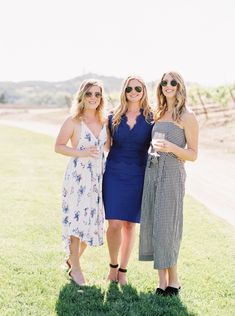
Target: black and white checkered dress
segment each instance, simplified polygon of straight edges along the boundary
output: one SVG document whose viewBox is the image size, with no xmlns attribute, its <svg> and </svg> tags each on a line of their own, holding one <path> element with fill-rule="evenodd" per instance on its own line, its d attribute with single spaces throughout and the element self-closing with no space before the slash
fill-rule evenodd
<svg viewBox="0 0 235 316">
<path fill-rule="evenodd" d="M 144 187 L 142 201 L 139 254 L 139 260 L 144 261 L 154 261 L 154 269 L 160 269 L 169 268 L 177 263 L 182 234 L 183 222 L 183 201 L 185 190 L 185 183 L 186 175 L 183 163 L 172 153 L 161 153 L 159 158 L 149 155 L 148 161 L 145 173 Z M 186 140 L 184 130 L 173 122 L 166 122 L 162 121 L 155 124 L 153 128 L 152 134 L 157 131 L 165 134 L 165 139 L 183 148 L 186 146 Z"/>
</svg>

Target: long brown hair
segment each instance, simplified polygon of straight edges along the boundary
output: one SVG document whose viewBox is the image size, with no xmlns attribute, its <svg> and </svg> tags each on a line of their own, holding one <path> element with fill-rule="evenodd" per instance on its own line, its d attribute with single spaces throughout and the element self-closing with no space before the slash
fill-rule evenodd
<svg viewBox="0 0 235 316">
<path fill-rule="evenodd" d="M 154 114 L 154 120 L 157 121 L 162 118 L 168 109 L 167 102 L 167 100 L 165 96 L 162 91 L 161 81 L 165 79 L 163 78 L 168 74 L 174 79 L 177 81 L 177 88 L 175 105 L 173 110 L 172 117 L 173 121 L 179 122 L 180 121 L 182 116 L 186 109 L 186 102 L 187 100 L 186 89 L 184 81 L 181 75 L 177 72 L 172 71 L 170 72 L 164 73 L 159 83 L 156 88 L 157 108 Z"/>
<path fill-rule="evenodd" d="M 87 79 L 82 82 L 77 92 L 74 97 L 71 109 L 71 113 L 72 117 L 78 119 L 79 121 L 82 117 L 84 112 L 85 105 L 84 101 L 86 92 L 93 86 L 97 86 L 100 88 L 102 97 L 101 95 L 100 103 L 96 110 L 96 114 L 100 122 L 104 123 L 104 104 L 105 106 L 104 90 L 103 83 L 100 81 L 93 79 Z"/>
<path fill-rule="evenodd" d="M 120 123 L 121 121 L 121 117 L 127 112 L 128 108 L 128 102 L 126 96 L 126 88 L 128 85 L 130 81 L 134 79 L 139 81 L 142 86 L 143 90 L 143 95 L 140 101 L 140 106 L 143 110 L 143 114 L 147 120 L 151 110 L 150 104 L 148 99 L 147 88 L 145 83 L 143 79 L 139 76 L 133 75 L 131 75 L 127 77 L 123 83 L 120 98 L 120 104 L 114 111 L 112 124 L 113 128 L 117 127 Z"/>
</svg>

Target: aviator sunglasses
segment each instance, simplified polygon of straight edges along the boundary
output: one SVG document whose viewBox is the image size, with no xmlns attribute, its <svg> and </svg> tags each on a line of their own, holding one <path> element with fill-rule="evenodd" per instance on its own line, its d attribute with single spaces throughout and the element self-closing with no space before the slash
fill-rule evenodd
<svg viewBox="0 0 235 316">
<path fill-rule="evenodd" d="M 98 92 L 94 93 L 94 96 L 97 98 L 101 98 L 102 96 L 102 94 Z M 85 93 L 86 98 L 87 97 L 92 97 L 93 93 L 88 91 Z"/>
<path fill-rule="evenodd" d="M 140 93 L 142 91 L 142 87 L 140 86 L 136 86 L 133 88 L 129 86 L 127 86 L 125 90 L 126 93 L 130 93 L 134 88 L 136 92 Z"/>
<path fill-rule="evenodd" d="M 177 81 L 176 80 L 172 80 L 169 82 L 165 81 L 167 80 L 162 80 L 160 84 L 163 88 L 164 87 L 168 85 L 169 84 L 174 87 L 177 86 Z"/>
</svg>

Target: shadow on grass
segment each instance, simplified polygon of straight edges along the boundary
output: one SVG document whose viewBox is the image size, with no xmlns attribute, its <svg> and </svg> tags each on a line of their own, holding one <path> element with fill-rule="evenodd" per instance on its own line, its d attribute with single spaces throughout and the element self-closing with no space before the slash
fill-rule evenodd
<svg viewBox="0 0 235 316">
<path fill-rule="evenodd" d="M 100 288 L 95 286 L 81 288 L 72 283 L 64 286 L 60 292 L 56 307 L 57 315 L 62 316 L 99 316 L 103 315 L 114 316 L 180 316 L 194 316 L 195 314 L 188 311 L 186 306 L 184 306 L 179 297 L 161 297 L 151 293 L 138 293 L 136 289 L 130 285 L 128 285 L 121 287 L 115 283 L 111 284 L 106 292 Z"/>
</svg>

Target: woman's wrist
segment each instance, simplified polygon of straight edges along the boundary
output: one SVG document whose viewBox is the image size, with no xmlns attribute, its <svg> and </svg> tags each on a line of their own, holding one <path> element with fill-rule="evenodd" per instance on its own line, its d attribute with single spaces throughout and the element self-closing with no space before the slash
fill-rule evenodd
<svg viewBox="0 0 235 316">
<path fill-rule="evenodd" d="M 75 153 L 77 158 L 82 157 L 84 157 L 85 152 L 83 151 L 85 150 L 80 150 L 76 149 Z"/>
<path fill-rule="evenodd" d="M 178 147 L 178 146 L 174 144 L 173 143 L 171 149 L 171 153 L 172 153 L 177 156 L 177 155 L 178 149 L 177 151 Z"/>
</svg>

